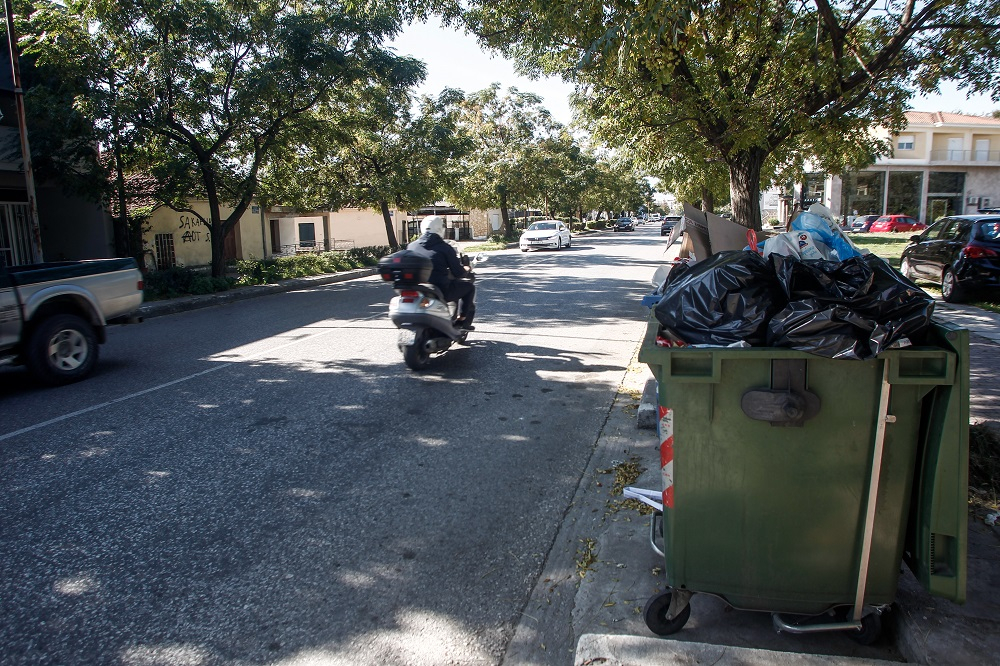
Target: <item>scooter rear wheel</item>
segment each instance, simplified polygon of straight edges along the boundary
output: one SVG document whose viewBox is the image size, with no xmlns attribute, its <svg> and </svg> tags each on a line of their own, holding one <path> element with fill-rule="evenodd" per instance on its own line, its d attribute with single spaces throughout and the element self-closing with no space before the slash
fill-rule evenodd
<svg viewBox="0 0 1000 666">
<path fill-rule="evenodd" d="M 429 365 L 430 355 L 427 349 L 426 345 L 428 337 L 426 329 L 420 328 L 415 331 L 415 337 L 413 343 L 402 348 L 404 361 L 409 368 L 416 371 L 423 370 Z"/>
</svg>

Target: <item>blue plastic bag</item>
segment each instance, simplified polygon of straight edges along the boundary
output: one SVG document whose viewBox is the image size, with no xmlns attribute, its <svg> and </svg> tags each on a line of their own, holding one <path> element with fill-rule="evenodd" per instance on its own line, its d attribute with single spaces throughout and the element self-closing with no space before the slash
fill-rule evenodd
<svg viewBox="0 0 1000 666">
<path fill-rule="evenodd" d="M 853 257 L 862 255 L 849 240 L 837 229 L 833 229 L 827 221 L 818 215 L 806 211 L 798 215 L 792 222 L 791 226 L 792 230 L 809 232 L 817 244 L 821 243 L 836 254 L 829 259 L 843 261 Z"/>
</svg>

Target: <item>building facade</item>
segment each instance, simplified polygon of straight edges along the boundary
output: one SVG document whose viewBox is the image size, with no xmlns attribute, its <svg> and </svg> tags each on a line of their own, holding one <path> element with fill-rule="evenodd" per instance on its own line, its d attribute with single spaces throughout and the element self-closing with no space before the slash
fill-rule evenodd
<svg viewBox="0 0 1000 666">
<path fill-rule="evenodd" d="M 835 215 L 845 218 L 854 214 L 906 214 L 928 224 L 946 215 L 975 212 L 980 209 L 1000 206 L 1000 119 L 951 113 L 910 111 L 906 113 L 907 128 L 892 137 L 892 153 L 867 169 L 837 177 L 810 173 L 795 193 L 795 199 L 804 209 L 816 201 L 828 206 Z"/>
<path fill-rule="evenodd" d="M 146 226 L 143 236 L 146 269 L 161 270 L 179 266 L 194 268 L 211 266 L 211 232 L 196 215 L 189 212 L 180 212 L 164 206 L 155 210 Z M 238 259 L 261 258 L 265 257 L 265 232 L 264 217 L 259 206 L 254 205 L 249 207 L 226 240 L 224 255 L 227 260 Z M 209 218 L 209 206 L 207 201 L 190 201 L 189 206 L 205 218 Z M 222 208 L 220 212 L 223 217 L 229 216 L 233 209 Z"/>
</svg>

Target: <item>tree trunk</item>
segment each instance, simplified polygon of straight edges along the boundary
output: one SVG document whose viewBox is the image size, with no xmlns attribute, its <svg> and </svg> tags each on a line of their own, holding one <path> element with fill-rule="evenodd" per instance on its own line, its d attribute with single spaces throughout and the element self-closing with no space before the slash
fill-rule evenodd
<svg viewBox="0 0 1000 666">
<path fill-rule="evenodd" d="M 761 232 L 760 195 L 760 178 L 762 164 L 768 153 L 760 149 L 751 149 L 738 152 L 729 165 L 731 198 L 734 221 L 742 225 Z"/>
<path fill-rule="evenodd" d="M 213 215 L 213 219 L 211 220 L 210 235 L 212 257 L 211 270 L 212 277 L 223 277 L 225 269 L 224 247 L 225 227 L 222 220 Z"/>
<path fill-rule="evenodd" d="M 393 220 L 390 213 L 387 201 L 383 200 L 379 200 L 379 204 L 385 225 L 388 244 L 393 251 L 399 250 L 399 244 L 396 237 L 393 226 Z"/>
<path fill-rule="evenodd" d="M 237 224 L 238 216 L 229 226 L 221 216 L 220 203 L 214 171 L 207 156 L 202 155 L 199 166 L 203 183 L 205 187 L 208 200 L 211 250 L 211 271 L 212 277 L 223 277 L 225 269 L 225 235 Z M 230 216 L 231 220 L 237 215 L 236 210 Z"/>
<path fill-rule="evenodd" d="M 505 238 L 509 238 L 513 236 L 508 213 L 507 189 L 501 186 L 499 191 L 500 197 L 500 205 L 503 233 Z"/>
<path fill-rule="evenodd" d="M 116 250 L 116 256 L 121 257 L 134 256 L 140 263 L 140 268 L 144 267 L 139 259 L 142 255 L 141 247 L 137 253 L 133 254 L 130 241 L 129 224 L 128 218 L 124 176 L 121 164 L 122 154 L 116 135 L 113 151 L 115 166 L 115 184 L 118 212 L 113 221 L 114 225 L 114 235 Z"/>
<path fill-rule="evenodd" d="M 143 249 L 141 245 L 136 248 L 132 248 L 130 240 L 130 228 L 125 187 L 124 169 L 122 163 L 123 159 L 121 145 L 121 125 L 117 111 L 112 111 L 112 141 L 115 176 L 115 193 L 117 198 L 118 214 L 114 220 L 114 235 L 116 250 L 116 256 L 123 257 L 133 256 L 139 264 L 140 269 L 144 268 Z M 112 71 L 110 78 L 110 89 L 114 102 L 112 109 L 118 109 L 117 82 Z"/>
<path fill-rule="evenodd" d="M 710 189 L 703 186 L 701 191 L 702 209 L 705 212 L 710 212 L 714 213 L 715 204 L 714 195 Z"/>
</svg>

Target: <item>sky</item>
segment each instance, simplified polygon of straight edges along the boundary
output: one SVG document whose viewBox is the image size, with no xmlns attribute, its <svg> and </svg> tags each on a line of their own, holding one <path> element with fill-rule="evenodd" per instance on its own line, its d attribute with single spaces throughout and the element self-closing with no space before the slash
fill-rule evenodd
<svg viewBox="0 0 1000 666">
<path fill-rule="evenodd" d="M 544 99 L 543 104 L 557 121 L 567 125 L 573 119 L 568 99 L 573 87 L 556 78 L 549 78 L 535 81 L 516 74 L 512 63 L 504 58 L 490 55 L 479 46 L 475 38 L 456 30 L 443 28 L 435 18 L 427 24 L 418 23 L 409 27 L 391 44 L 399 55 L 409 55 L 424 61 L 427 66 L 427 77 L 423 86 L 417 91 L 421 94 L 436 95 L 447 87 L 457 88 L 469 93 L 484 89 L 498 81 L 504 90 L 512 86 L 524 91 L 536 93 Z M 1000 108 L 1000 102 L 993 102 L 985 95 L 968 98 L 952 84 L 942 85 L 942 95 L 914 97 L 910 102 L 914 110 L 931 112 L 935 111 L 984 114 Z"/>
<path fill-rule="evenodd" d="M 437 19 L 425 24 L 413 24 L 391 44 L 399 55 L 409 55 L 424 61 L 427 66 L 427 77 L 418 94 L 438 95 L 445 87 L 458 88 L 469 94 L 484 89 L 499 81 L 503 90 L 513 86 L 523 92 L 532 92 L 544 98 L 543 106 L 550 111 L 554 119 L 563 124 L 568 124 L 572 119 L 568 98 L 573 88 L 556 77 L 534 81 L 515 73 L 513 63 L 498 55 L 493 57 L 481 48 L 475 38 L 460 31 L 442 28 Z"/>
</svg>

